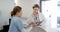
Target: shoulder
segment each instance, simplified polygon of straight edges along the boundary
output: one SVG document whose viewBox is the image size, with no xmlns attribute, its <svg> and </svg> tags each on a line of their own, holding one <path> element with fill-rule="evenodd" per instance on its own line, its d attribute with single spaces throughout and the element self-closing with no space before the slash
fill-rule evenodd
<svg viewBox="0 0 60 32">
<path fill-rule="evenodd" d="M 39 17 L 42 18 L 44 18 L 44 15 L 41 13 L 39 13 Z"/>
<path fill-rule="evenodd" d="M 41 21 L 45 20 L 45 18 L 43 14 L 41 13 L 39 13 L 39 17 Z"/>
<path fill-rule="evenodd" d="M 21 22 L 23 20 L 19 19 L 21 18 L 13 17 L 11 22 L 18 23 L 16 22 Z"/>
<path fill-rule="evenodd" d="M 39 16 L 45 16 L 41 13 L 39 13 Z"/>
</svg>

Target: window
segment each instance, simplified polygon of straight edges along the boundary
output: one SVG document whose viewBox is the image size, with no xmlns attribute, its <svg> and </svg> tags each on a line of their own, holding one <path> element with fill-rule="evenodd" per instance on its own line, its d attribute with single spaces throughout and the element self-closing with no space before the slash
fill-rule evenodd
<svg viewBox="0 0 60 32">
<path fill-rule="evenodd" d="M 60 1 L 58 0 L 57 8 L 58 6 L 57 15 L 57 27 L 60 27 Z"/>
</svg>

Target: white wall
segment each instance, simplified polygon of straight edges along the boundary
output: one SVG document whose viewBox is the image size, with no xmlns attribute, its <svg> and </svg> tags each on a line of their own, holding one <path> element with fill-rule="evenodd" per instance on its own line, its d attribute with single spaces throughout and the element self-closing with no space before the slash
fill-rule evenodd
<svg viewBox="0 0 60 32">
<path fill-rule="evenodd" d="M 14 5 L 14 0 L 0 0 L 0 31 L 2 28 L 2 26 L 6 24 L 6 26 L 9 22 L 10 12 L 12 9 Z"/>
<path fill-rule="evenodd" d="M 17 0 L 17 5 L 21 6 L 23 9 L 23 15 L 24 17 L 28 17 L 30 14 L 31 16 L 31 14 L 33 10 L 32 11 L 32 7 L 34 4 L 38 4 L 40 2 L 37 0 Z"/>
</svg>

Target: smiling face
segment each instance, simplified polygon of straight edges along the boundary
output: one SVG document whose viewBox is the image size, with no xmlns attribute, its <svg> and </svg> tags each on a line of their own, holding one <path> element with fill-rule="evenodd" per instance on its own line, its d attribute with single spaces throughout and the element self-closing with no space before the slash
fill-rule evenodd
<svg viewBox="0 0 60 32">
<path fill-rule="evenodd" d="M 36 16 L 38 14 L 39 6 L 40 5 L 36 4 L 33 6 L 33 15 Z"/>
<path fill-rule="evenodd" d="M 36 6 L 33 10 L 33 14 L 35 17 L 38 13 L 39 8 L 37 7 Z"/>
</svg>

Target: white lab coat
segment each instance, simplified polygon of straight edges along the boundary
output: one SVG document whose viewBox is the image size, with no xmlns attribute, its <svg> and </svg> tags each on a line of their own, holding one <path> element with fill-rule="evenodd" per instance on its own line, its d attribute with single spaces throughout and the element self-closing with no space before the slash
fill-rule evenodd
<svg viewBox="0 0 60 32">
<path fill-rule="evenodd" d="M 40 16 L 38 16 L 40 20 L 41 21 L 43 22 L 39 25 L 42 25 L 38 27 L 40 27 L 44 29 L 45 29 L 45 21 L 46 23 L 44 15 L 41 13 L 37 14 Z M 27 25 L 30 25 L 28 24 L 35 20 L 32 19 L 35 19 L 31 16 L 33 15 L 29 16 L 29 18 L 27 20 Z M 31 25 L 27 30 L 31 31 L 30 30 L 32 29 Z"/>
<path fill-rule="evenodd" d="M 45 24 L 45 18 L 43 14 L 41 13 L 39 13 L 38 16 L 40 20 L 41 22 L 42 20 L 41 26 L 44 22 Z M 29 16 L 29 17 L 27 20 L 28 25 L 29 23 L 34 22 L 34 17 L 31 16 L 33 15 Z"/>
</svg>

